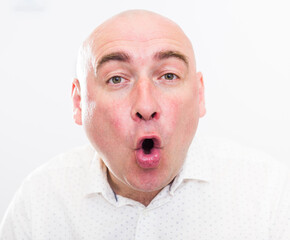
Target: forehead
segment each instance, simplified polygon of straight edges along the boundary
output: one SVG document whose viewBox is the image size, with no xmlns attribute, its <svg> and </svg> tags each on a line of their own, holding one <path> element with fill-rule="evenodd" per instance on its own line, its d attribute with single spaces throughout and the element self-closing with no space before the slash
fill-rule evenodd
<svg viewBox="0 0 290 240">
<path fill-rule="evenodd" d="M 104 55 L 109 54 L 112 52 L 123 51 L 127 52 L 138 59 L 144 59 L 159 51 L 164 51 L 168 50 L 180 52 L 187 56 L 189 60 L 193 58 L 193 53 L 190 41 L 188 39 L 178 26 L 166 20 L 160 19 L 160 22 L 156 19 L 140 18 L 135 20 L 126 18 L 127 19 L 115 19 L 102 25 L 93 32 L 90 37 L 90 42 L 93 59 L 95 62 Z"/>
<path fill-rule="evenodd" d="M 94 47 L 93 52 L 94 60 L 94 64 L 100 63 L 103 58 L 107 56 L 118 52 L 122 53 L 131 61 L 141 63 L 139 64 L 145 63 L 149 60 L 154 60 L 163 59 L 156 57 L 158 53 L 159 54 L 167 52 L 169 55 L 176 56 L 177 54 L 174 55 L 173 53 L 178 53 L 184 57 L 185 63 L 189 59 L 183 45 L 178 42 L 172 41 L 168 39 L 153 39 L 145 42 L 128 41 L 120 40 L 105 43 L 105 44 L 98 48 Z"/>
<path fill-rule="evenodd" d="M 185 35 L 179 26 L 170 20 L 161 16 L 154 14 L 150 14 L 146 13 L 138 14 L 122 14 L 112 18 L 105 22 L 97 28 L 95 30 L 92 34 L 93 37 L 100 38 L 100 40 L 115 39 L 120 39 L 136 41 L 147 41 L 153 39 L 159 38 L 166 37 L 173 39 L 180 40 L 185 37 Z"/>
</svg>

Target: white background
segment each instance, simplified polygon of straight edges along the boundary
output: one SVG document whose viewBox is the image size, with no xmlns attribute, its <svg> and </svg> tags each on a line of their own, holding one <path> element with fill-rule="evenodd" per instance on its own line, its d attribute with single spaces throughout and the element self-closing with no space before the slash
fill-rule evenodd
<svg viewBox="0 0 290 240">
<path fill-rule="evenodd" d="M 181 26 L 192 40 L 196 53 L 198 70 L 203 71 L 206 90 L 207 114 L 200 122 L 199 134 L 225 137 L 266 152 L 290 165 L 289 129 L 290 115 L 289 105 L 290 77 L 290 8 L 287 0 L 243 0 L 237 1 L 233 0 L 165 1 L 150 0 L 144 1 L 127 0 L 117 1 L 105 0 L 101 1 L 19 0 L 1 0 L 0 5 L 0 122 L 0 220 L 20 183 L 31 171 L 57 154 L 87 142 L 81 127 L 75 125 L 72 120 L 70 95 L 71 81 L 74 76 L 77 51 L 82 41 L 96 26 L 109 17 L 123 10 L 138 8 L 148 9 L 169 17 Z"/>
</svg>

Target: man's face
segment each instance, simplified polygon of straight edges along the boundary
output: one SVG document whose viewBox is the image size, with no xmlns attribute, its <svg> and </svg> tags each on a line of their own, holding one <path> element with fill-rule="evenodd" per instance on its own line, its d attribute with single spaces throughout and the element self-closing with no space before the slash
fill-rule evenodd
<svg viewBox="0 0 290 240">
<path fill-rule="evenodd" d="M 189 146 L 197 129 L 198 120 L 205 112 L 204 106 L 202 77 L 200 73 L 196 73 L 193 51 L 188 40 L 179 28 L 166 20 L 147 17 L 136 17 L 133 21 L 125 17 L 120 19 L 110 21 L 90 36 L 94 41 L 92 53 L 94 57 L 94 63 L 85 82 L 81 87 L 81 104 L 82 124 L 91 143 L 99 153 L 106 166 L 108 167 L 110 176 L 117 185 L 144 192 L 158 191 L 171 182 L 181 169 Z"/>
</svg>

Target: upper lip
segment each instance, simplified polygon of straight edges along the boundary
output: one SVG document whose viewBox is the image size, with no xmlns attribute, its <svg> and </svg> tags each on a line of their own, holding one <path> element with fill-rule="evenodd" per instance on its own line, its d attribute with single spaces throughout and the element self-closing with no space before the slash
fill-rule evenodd
<svg viewBox="0 0 290 240">
<path fill-rule="evenodd" d="M 161 145 L 162 147 L 161 142 L 161 138 L 157 135 L 145 135 L 143 136 L 139 138 L 138 138 L 135 150 L 141 149 L 142 148 L 142 144 L 145 139 L 152 139 L 154 143 L 154 148 L 162 148 Z"/>
</svg>

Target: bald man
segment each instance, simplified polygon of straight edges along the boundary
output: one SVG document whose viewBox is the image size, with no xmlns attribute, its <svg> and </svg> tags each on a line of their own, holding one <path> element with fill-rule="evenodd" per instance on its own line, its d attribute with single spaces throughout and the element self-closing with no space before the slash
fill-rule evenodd
<svg viewBox="0 0 290 240">
<path fill-rule="evenodd" d="M 15 196 L 8 210 L 1 227 L 0 239 L 183 239 L 256 239 L 289 239 L 290 195 L 288 174 L 283 166 L 265 156 L 226 142 L 220 145 L 214 140 L 199 140 L 195 136 L 199 120 L 205 113 L 204 88 L 202 74 L 196 70 L 194 53 L 190 42 L 179 26 L 170 20 L 152 12 L 137 10 L 122 13 L 108 20 L 93 31 L 80 48 L 77 67 L 77 78 L 73 80 L 72 89 L 73 115 L 76 123 L 83 126 L 90 144 L 57 157 L 30 175 L 25 181 Z"/>
</svg>

